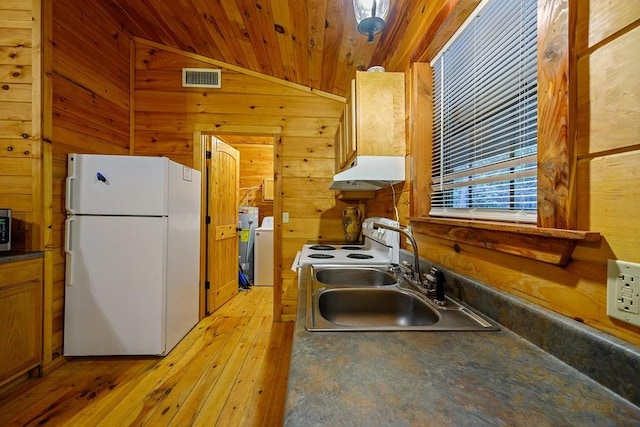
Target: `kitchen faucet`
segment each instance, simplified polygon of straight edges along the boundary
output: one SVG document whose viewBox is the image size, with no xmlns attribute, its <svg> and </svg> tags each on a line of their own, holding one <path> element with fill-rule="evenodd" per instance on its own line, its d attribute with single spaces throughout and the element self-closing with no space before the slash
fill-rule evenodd
<svg viewBox="0 0 640 427">
<path fill-rule="evenodd" d="M 409 240 L 412 246 L 414 259 L 414 263 L 410 270 L 412 274 L 412 283 L 422 294 L 423 292 L 426 298 L 428 294 L 435 291 L 436 295 L 434 302 L 441 306 L 446 305 L 446 300 L 444 291 L 445 275 L 434 267 L 430 271 L 424 278 L 421 272 L 417 243 L 412 235 L 407 229 L 403 229 L 380 223 L 374 223 L 374 227 L 382 228 L 401 233 Z"/>
<path fill-rule="evenodd" d="M 411 269 L 413 277 L 414 285 L 418 286 L 420 291 L 425 292 L 428 290 L 428 284 L 425 288 L 425 281 L 421 272 L 418 250 L 417 244 L 414 238 L 410 232 L 405 229 L 403 229 L 380 223 L 374 223 L 374 227 L 382 228 L 401 233 L 409 240 L 412 246 L 413 252 L 414 261 L 413 265 Z"/>
</svg>

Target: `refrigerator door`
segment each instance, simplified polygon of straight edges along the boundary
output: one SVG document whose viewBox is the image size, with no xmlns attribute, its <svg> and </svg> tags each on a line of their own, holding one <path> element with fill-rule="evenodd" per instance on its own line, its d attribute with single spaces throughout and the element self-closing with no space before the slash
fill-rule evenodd
<svg viewBox="0 0 640 427">
<path fill-rule="evenodd" d="M 158 216 L 167 215 L 167 181 L 169 160 L 167 158 L 130 156 L 74 154 L 68 154 L 68 174 L 66 182 L 66 209 L 69 214 L 110 215 Z"/>
<path fill-rule="evenodd" d="M 65 294 L 64 355 L 72 356 L 89 355 L 162 355 L 165 351 L 165 327 L 166 285 L 165 262 L 167 243 L 167 217 L 127 217 L 71 216 L 66 223 L 66 238 L 67 266 Z"/>
<path fill-rule="evenodd" d="M 201 176 L 200 172 L 174 162 L 169 162 L 169 200 L 167 265 L 166 348 L 166 354 L 193 328 L 199 319 L 200 225 Z"/>
</svg>

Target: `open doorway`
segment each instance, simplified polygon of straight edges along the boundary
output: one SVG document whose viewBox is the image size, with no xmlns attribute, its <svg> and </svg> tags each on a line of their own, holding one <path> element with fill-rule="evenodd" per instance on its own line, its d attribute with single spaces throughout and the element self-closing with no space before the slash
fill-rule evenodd
<svg viewBox="0 0 640 427">
<path fill-rule="evenodd" d="M 258 208 L 258 226 L 267 217 L 275 217 L 273 229 L 277 230 L 277 214 L 280 210 L 279 205 L 280 201 L 274 180 L 277 158 L 274 154 L 281 129 L 276 127 L 244 126 L 224 126 L 222 127 L 203 127 L 194 131 L 194 165 L 200 165 L 204 175 L 210 162 L 207 158 L 211 140 L 215 140 L 243 154 L 238 156 L 238 189 L 235 210 L 236 218 L 240 206 L 252 206 Z M 216 212 L 206 212 L 210 196 L 208 187 L 203 187 L 203 211 L 201 263 L 201 273 L 202 281 L 200 312 L 201 318 L 211 312 L 207 299 L 211 294 L 205 285 L 214 286 L 207 281 L 212 277 L 208 272 L 222 269 L 235 272 L 238 278 L 239 248 L 232 254 L 230 249 L 223 266 L 210 254 L 213 240 L 209 238 L 212 234 L 216 239 L 218 226 L 212 228 L 206 222 L 208 218 L 212 223 Z M 277 262 L 272 261 L 273 270 L 271 286 L 263 287 L 273 294 L 273 314 L 279 318 L 279 305 L 280 273 Z M 279 236 L 279 232 L 275 230 L 271 251 L 272 255 L 280 252 Z M 216 174 L 221 170 L 211 170 L 214 180 L 208 182 L 214 184 Z M 239 241 L 243 236 L 236 233 L 234 237 Z"/>
<path fill-rule="evenodd" d="M 239 258 L 240 290 L 248 290 L 252 286 L 273 286 L 274 279 L 273 268 L 274 259 L 273 255 L 274 191 L 274 140 L 273 136 L 245 135 L 231 135 L 217 134 L 216 137 L 239 152 L 240 161 L 238 209 L 239 221 Z"/>
</svg>

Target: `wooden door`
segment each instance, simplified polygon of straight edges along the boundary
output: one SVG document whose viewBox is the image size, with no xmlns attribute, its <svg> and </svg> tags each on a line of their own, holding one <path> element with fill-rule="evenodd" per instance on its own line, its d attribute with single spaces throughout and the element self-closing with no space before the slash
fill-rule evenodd
<svg viewBox="0 0 640 427">
<path fill-rule="evenodd" d="M 238 224 L 239 170 L 239 151 L 211 136 L 207 137 L 208 150 L 211 154 L 211 158 L 207 160 L 208 176 L 208 193 L 207 198 L 209 223 L 207 229 L 207 279 L 209 286 L 207 293 L 207 313 L 212 313 L 235 295 L 238 291 L 238 241 L 236 228 Z"/>
</svg>

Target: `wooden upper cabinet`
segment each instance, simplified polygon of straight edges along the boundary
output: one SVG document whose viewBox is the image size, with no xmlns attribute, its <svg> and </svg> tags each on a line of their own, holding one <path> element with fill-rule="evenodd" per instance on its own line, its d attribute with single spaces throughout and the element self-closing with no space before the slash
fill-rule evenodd
<svg viewBox="0 0 640 427">
<path fill-rule="evenodd" d="M 346 104 L 339 132 L 337 136 L 336 153 L 336 164 L 337 170 L 343 170 L 351 166 L 356 156 L 404 156 L 406 152 L 405 121 L 404 74 L 396 72 L 362 72 L 358 71 L 351 85 L 351 95 Z"/>
</svg>

